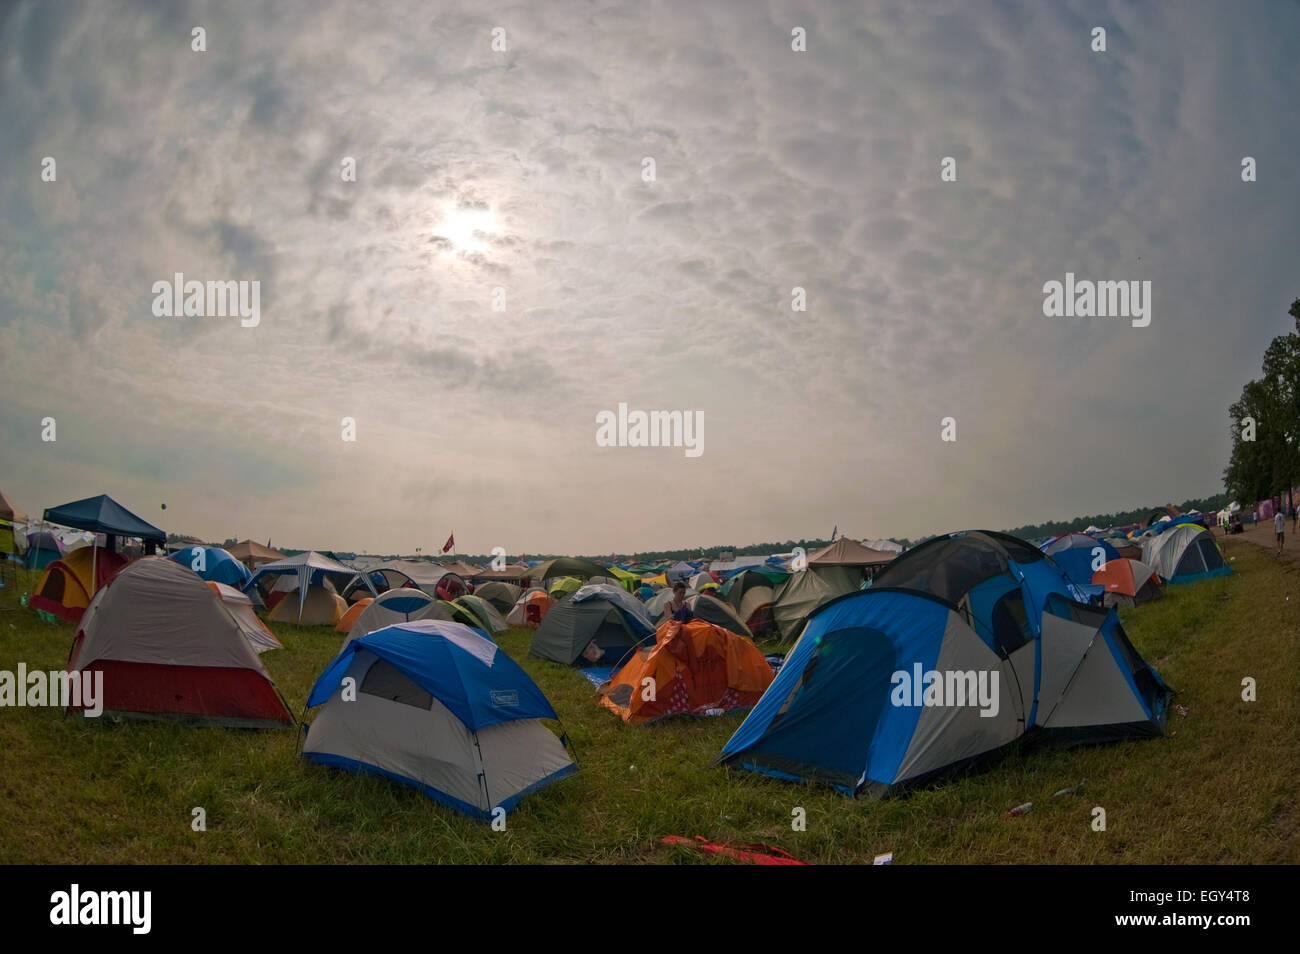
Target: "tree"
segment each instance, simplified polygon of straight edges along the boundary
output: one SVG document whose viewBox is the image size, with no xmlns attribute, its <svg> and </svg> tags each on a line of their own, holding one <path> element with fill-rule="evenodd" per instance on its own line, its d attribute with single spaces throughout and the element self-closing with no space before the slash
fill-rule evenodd
<svg viewBox="0 0 1300 954">
<path fill-rule="evenodd" d="M 1240 501 L 1245 503 L 1284 493 L 1292 506 L 1291 491 L 1300 472 L 1300 333 L 1300 299 L 1295 299 L 1289 310 L 1298 331 L 1275 337 L 1266 349 L 1262 364 L 1263 377 L 1246 383 L 1240 399 L 1228 408 L 1232 423 L 1232 451 L 1224 475 L 1225 488 Z"/>
</svg>

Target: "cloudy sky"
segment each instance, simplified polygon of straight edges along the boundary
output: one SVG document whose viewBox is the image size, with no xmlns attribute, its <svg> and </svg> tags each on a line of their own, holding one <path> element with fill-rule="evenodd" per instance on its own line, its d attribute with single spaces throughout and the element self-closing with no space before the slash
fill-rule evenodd
<svg viewBox="0 0 1300 954">
<path fill-rule="evenodd" d="M 13 3 L 0 10 L 0 487 L 29 513 L 104 491 L 163 528 L 218 539 L 249 536 L 289 546 L 384 552 L 437 548 L 454 529 L 459 552 L 618 552 L 829 535 L 914 536 L 971 527 L 1001 527 L 1217 493 L 1229 448 L 1227 411 L 1300 294 L 1300 124 L 1295 123 L 1300 6 L 1290 3 L 416 3 Z M 1151 322 L 1043 316 L 1043 284 L 1078 278 L 1151 281 Z M 704 450 L 597 446 L 596 414 L 619 406 L 704 413 Z M 185 278 L 260 282 L 260 321 L 154 315 L 153 284 Z M 956 442 L 941 441 L 941 419 L 956 418 Z M 1244 156 L 1257 160 L 1257 182 L 1241 181 Z M 940 181 L 944 157 L 956 159 L 956 182 Z M 41 440 L 44 417 L 56 419 L 56 441 Z M 794 287 L 806 289 L 807 311 L 792 310 Z M 1106 52 L 1091 50 L 1096 26 L 1106 29 Z M 343 441 L 342 418 L 356 419 L 355 441 Z"/>
</svg>

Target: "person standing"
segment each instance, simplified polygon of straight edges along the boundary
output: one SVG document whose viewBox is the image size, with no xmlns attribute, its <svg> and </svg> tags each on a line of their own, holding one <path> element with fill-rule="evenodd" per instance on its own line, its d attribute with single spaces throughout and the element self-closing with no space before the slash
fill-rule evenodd
<svg viewBox="0 0 1300 954">
<path fill-rule="evenodd" d="M 1276 538 L 1277 551 L 1277 555 L 1281 557 L 1284 546 L 1284 536 L 1285 516 L 1280 506 L 1275 515 L 1274 522 Z"/>
</svg>

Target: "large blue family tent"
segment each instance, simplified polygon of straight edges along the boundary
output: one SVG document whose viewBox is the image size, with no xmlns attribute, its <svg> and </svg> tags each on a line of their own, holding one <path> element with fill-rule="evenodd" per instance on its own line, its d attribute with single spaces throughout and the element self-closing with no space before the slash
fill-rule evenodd
<svg viewBox="0 0 1300 954">
<path fill-rule="evenodd" d="M 1044 553 L 1051 557 L 1056 566 L 1074 583 L 1082 588 L 1090 587 L 1093 575 L 1102 569 L 1105 563 L 1122 558 L 1119 551 L 1110 543 L 1083 533 L 1068 533 L 1049 539 L 1041 548 Z"/>
<path fill-rule="evenodd" d="M 475 818 L 491 819 L 496 808 L 508 812 L 526 795 L 577 771 L 564 742 L 540 721 L 558 718 L 542 691 L 508 655 L 473 629 L 455 622 L 427 619 L 392 625 L 351 640 L 318 678 L 308 699 L 308 707 L 321 706 L 304 742 L 303 757 L 310 761 L 350 771 L 381 776 L 415 788 L 436 801 Z"/>
<path fill-rule="evenodd" d="M 1114 610 L 1102 612 L 1077 601 L 1075 588 L 1043 554 L 1025 542 L 1003 534 L 973 531 L 936 538 L 898 557 L 867 590 L 842 596 L 816 610 L 771 686 L 727 744 L 717 761 L 781 778 L 820 781 L 850 795 L 884 796 L 894 790 L 921 784 L 1029 736 L 1066 744 L 1163 735 L 1170 690 L 1130 645 Z"/>
<path fill-rule="evenodd" d="M 246 566 L 224 549 L 217 547 L 198 546 L 185 547 L 172 554 L 170 559 L 189 568 L 204 580 L 221 583 L 240 589 L 251 580 L 252 575 Z"/>
</svg>

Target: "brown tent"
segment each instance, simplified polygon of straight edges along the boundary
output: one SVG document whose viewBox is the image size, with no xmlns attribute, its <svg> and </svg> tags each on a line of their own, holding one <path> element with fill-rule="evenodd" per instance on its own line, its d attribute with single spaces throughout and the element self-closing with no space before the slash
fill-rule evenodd
<svg viewBox="0 0 1300 954">
<path fill-rule="evenodd" d="M 230 554 L 242 562 L 251 569 L 258 565 L 284 559 L 285 555 L 250 540 L 244 540 L 229 549 Z"/>
<path fill-rule="evenodd" d="M 808 565 L 812 567 L 835 566 L 851 566 L 862 567 L 886 564 L 894 560 L 895 554 L 874 550 L 846 537 L 841 538 L 808 557 Z"/>
<path fill-rule="evenodd" d="M 483 573 L 483 569 L 468 564 L 461 561 L 457 561 L 449 564 L 441 564 L 441 568 L 446 571 L 454 573 L 464 578 L 468 579 L 476 577 Z"/>
<path fill-rule="evenodd" d="M 12 502 L 1 490 L 0 492 L 0 519 L 13 523 L 21 522 L 26 523 L 27 519 L 27 515 L 16 506 Z"/>
</svg>

